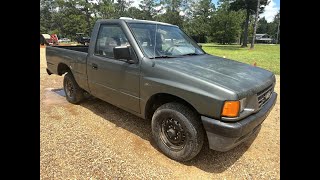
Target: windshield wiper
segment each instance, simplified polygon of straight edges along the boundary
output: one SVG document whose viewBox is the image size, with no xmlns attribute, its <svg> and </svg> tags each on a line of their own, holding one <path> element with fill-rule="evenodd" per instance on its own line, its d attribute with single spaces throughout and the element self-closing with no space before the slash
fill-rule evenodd
<svg viewBox="0 0 320 180">
<path fill-rule="evenodd" d="M 163 55 L 161 56 L 156 56 L 151 59 L 162 58 L 177 58 L 174 56 Z"/>
<path fill-rule="evenodd" d="M 200 55 L 202 54 L 194 53 L 187 53 L 189 54 L 184 54 L 181 56 L 189 56 Z"/>
</svg>

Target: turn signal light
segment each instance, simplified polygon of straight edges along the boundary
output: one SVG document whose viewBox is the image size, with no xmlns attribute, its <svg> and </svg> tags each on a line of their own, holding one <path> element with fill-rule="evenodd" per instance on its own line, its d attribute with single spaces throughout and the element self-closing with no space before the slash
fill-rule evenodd
<svg viewBox="0 0 320 180">
<path fill-rule="evenodd" d="M 238 101 L 225 101 L 222 112 L 222 116 L 227 117 L 237 117 L 239 114 L 240 106 L 240 102 Z"/>
</svg>

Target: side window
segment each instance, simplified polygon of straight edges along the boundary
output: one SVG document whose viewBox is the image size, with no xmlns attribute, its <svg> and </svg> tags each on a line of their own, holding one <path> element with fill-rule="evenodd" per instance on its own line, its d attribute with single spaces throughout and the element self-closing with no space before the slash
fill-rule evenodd
<svg viewBox="0 0 320 180">
<path fill-rule="evenodd" d="M 119 25 L 101 25 L 98 34 L 98 36 L 95 49 L 95 53 L 96 55 L 100 55 L 112 58 L 114 57 L 113 52 L 113 48 L 117 46 L 126 46 L 130 45 L 123 31 Z"/>
</svg>

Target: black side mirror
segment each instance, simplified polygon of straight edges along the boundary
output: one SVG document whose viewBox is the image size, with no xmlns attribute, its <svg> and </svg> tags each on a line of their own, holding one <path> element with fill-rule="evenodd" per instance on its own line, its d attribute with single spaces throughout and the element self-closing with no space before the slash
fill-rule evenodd
<svg viewBox="0 0 320 180">
<path fill-rule="evenodd" d="M 129 47 L 127 46 L 118 46 L 113 48 L 114 58 L 120 60 L 125 60 L 127 62 L 132 64 L 136 62 L 133 60 L 132 59 Z"/>
</svg>

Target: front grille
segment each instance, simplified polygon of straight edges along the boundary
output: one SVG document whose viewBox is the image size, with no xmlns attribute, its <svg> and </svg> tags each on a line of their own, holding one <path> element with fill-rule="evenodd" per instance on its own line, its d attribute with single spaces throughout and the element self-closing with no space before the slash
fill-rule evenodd
<svg viewBox="0 0 320 180">
<path fill-rule="evenodd" d="M 261 91 L 257 94 L 258 98 L 259 108 L 261 108 L 270 98 L 272 94 L 273 90 L 273 85 L 271 85 L 269 86 L 263 90 Z"/>
</svg>

